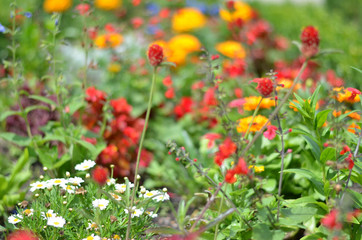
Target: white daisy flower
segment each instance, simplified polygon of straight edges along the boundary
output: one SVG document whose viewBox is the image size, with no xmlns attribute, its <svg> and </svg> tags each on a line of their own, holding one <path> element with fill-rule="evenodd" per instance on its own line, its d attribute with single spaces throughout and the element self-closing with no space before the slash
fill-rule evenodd
<svg viewBox="0 0 362 240">
<path fill-rule="evenodd" d="M 108 179 L 107 180 L 107 185 L 110 185 L 108 186 L 113 185 L 116 183 L 116 179 L 112 178 Z"/>
<path fill-rule="evenodd" d="M 75 186 L 81 186 L 81 183 L 85 182 L 84 181 L 82 178 L 78 177 L 73 177 L 68 179 L 68 183 L 69 183 Z"/>
<path fill-rule="evenodd" d="M 30 184 L 31 188 L 30 191 L 33 192 L 36 190 L 40 189 L 44 189 L 48 187 L 48 183 L 45 181 L 37 181 L 37 182 Z"/>
<path fill-rule="evenodd" d="M 86 238 L 82 239 L 83 240 L 101 240 L 101 238 L 97 235 L 91 234 L 93 235 L 91 235 Z"/>
<path fill-rule="evenodd" d="M 117 192 L 124 193 L 126 191 L 127 187 L 127 185 L 125 184 L 115 184 L 115 188 Z M 129 183 L 129 188 L 135 187 L 134 186 L 134 184 L 133 183 Z"/>
<path fill-rule="evenodd" d="M 132 209 L 131 216 L 131 218 L 135 217 L 139 217 L 143 214 L 144 210 L 143 208 L 137 209 L 136 207 L 132 207 L 133 211 Z M 126 209 L 123 210 L 128 214 L 128 210 Z"/>
<path fill-rule="evenodd" d="M 98 230 L 99 229 L 97 224 L 94 222 L 89 222 L 88 225 L 87 229 L 89 230 L 90 229 Z"/>
<path fill-rule="evenodd" d="M 49 187 L 54 186 L 60 186 L 64 188 L 68 182 L 69 181 L 63 178 L 54 178 L 56 179 L 51 179 L 47 181 Z"/>
<path fill-rule="evenodd" d="M 109 201 L 110 200 L 102 199 L 97 199 L 93 201 L 92 204 L 95 208 L 97 207 L 101 210 L 102 210 L 106 209 L 107 205 L 108 207 Z"/>
<path fill-rule="evenodd" d="M 151 191 L 146 191 L 146 193 L 142 196 L 145 198 L 152 198 L 156 196 L 157 195 L 161 195 L 161 192 L 157 190 L 153 190 Z"/>
<path fill-rule="evenodd" d="M 159 215 L 157 214 L 152 212 L 154 211 L 145 211 L 145 215 L 146 214 L 152 218 L 155 218 Z"/>
<path fill-rule="evenodd" d="M 75 193 L 75 189 L 77 189 L 75 186 L 71 185 L 65 185 L 63 186 L 62 184 L 62 188 L 68 192 L 68 193 L 73 194 Z"/>
<path fill-rule="evenodd" d="M 12 224 L 17 224 L 15 223 L 21 222 L 21 221 L 23 217 L 19 214 L 15 214 L 17 215 L 12 215 L 8 217 L 8 222 Z"/>
<path fill-rule="evenodd" d="M 170 198 L 170 197 L 166 192 L 161 195 L 155 197 L 154 200 L 158 202 L 163 201 L 169 200 Z"/>
<path fill-rule="evenodd" d="M 60 216 L 56 216 L 48 218 L 47 223 L 47 225 L 52 226 L 59 228 L 62 228 L 65 224 L 66 222 L 64 218 Z"/>
<path fill-rule="evenodd" d="M 121 196 L 118 195 L 113 193 L 110 193 L 110 194 L 114 199 L 118 201 L 122 200 Z"/>
<path fill-rule="evenodd" d="M 87 170 L 95 166 L 96 165 L 95 161 L 89 160 L 84 160 L 82 163 L 78 164 L 75 166 L 75 170 L 82 171 Z"/>
<path fill-rule="evenodd" d="M 33 209 L 25 209 L 22 213 L 24 214 L 22 215 L 28 216 L 32 216 L 34 211 Z"/>
<path fill-rule="evenodd" d="M 56 217 L 57 215 L 53 210 L 49 209 L 46 213 L 42 212 L 41 213 L 41 217 L 42 215 L 43 219 L 47 219 L 49 218 Z"/>
</svg>

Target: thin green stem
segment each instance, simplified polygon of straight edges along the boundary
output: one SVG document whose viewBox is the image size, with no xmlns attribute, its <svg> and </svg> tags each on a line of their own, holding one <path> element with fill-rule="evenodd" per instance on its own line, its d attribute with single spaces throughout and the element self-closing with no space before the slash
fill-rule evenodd
<svg viewBox="0 0 362 240">
<path fill-rule="evenodd" d="M 141 137 L 137 156 L 135 172 L 134 181 L 134 186 L 131 197 L 128 214 L 128 222 L 126 236 L 126 240 L 130 240 L 129 239 L 131 224 L 131 213 L 133 206 L 136 192 L 136 188 L 138 180 L 137 175 L 138 177 L 139 164 L 140 162 L 141 152 L 143 145 L 144 140 L 146 133 L 147 128 L 150 114 L 152 105 L 152 102 L 154 91 L 156 79 L 156 75 L 157 67 L 154 67 L 151 86 L 149 97 L 148 105 L 146 115 L 145 121 Z"/>
<path fill-rule="evenodd" d="M 220 205 L 218 211 L 217 217 L 218 216 L 222 213 L 221 212 L 223 206 L 224 198 L 223 194 L 221 200 Z M 220 224 L 219 221 L 215 228 L 214 239 L 215 240 L 217 239 L 218 231 L 218 229 Z"/>
<path fill-rule="evenodd" d="M 251 121 L 246 132 L 244 136 L 244 139 L 247 139 L 248 135 L 252 125 L 257 113 L 258 113 L 261 103 L 263 99 L 263 98 L 262 96 L 255 110 L 254 111 Z"/>
</svg>

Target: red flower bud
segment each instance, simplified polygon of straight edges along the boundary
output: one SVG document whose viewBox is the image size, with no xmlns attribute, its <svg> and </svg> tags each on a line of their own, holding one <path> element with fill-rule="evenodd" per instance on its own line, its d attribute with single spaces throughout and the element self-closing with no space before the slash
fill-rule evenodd
<svg viewBox="0 0 362 240">
<path fill-rule="evenodd" d="M 257 85 L 256 89 L 263 97 L 268 97 L 272 94 L 274 87 L 274 85 L 271 79 L 267 78 L 257 78 L 252 81 L 258 83 L 258 87 Z"/>
<path fill-rule="evenodd" d="M 93 170 L 92 175 L 92 177 L 94 181 L 98 183 L 98 184 L 102 186 L 107 182 L 108 174 L 108 169 L 100 166 L 98 166 Z"/>
<path fill-rule="evenodd" d="M 320 42 L 318 30 L 312 26 L 308 26 L 303 29 L 303 30 L 300 37 L 301 39 L 302 45 L 301 49 L 303 56 L 307 57 L 308 58 L 313 56 L 317 54 L 319 50 L 319 40 Z"/>
<path fill-rule="evenodd" d="M 156 44 L 154 44 L 150 46 L 148 50 L 148 59 L 151 65 L 155 67 L 160 65 L 162 63 L 164 56 L 163 52 L 163 48 L 160 46 Z"/>
</svg>

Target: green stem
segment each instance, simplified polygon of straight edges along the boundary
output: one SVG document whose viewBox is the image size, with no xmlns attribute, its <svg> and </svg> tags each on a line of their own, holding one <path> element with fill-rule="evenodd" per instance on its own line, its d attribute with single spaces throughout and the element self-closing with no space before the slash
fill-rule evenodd
<svg viewBox="0 0 362 240">
<path fill-rule="evenodd" d="M 134 187 L 132 192 L 130 204 L 129 208 L 128 221 L 126 236 L 126 240 L 129 240 L 130 229 L 131 225 L 131 212 L 134 202 L 136 191 L 137 181 L 138 181 L 137 177 L 138 173 L 141 154 L 141 152 L 146 132 L 148 124 L 150 114 L 152 105 L 152 100 L 154 92 L 155 85 L 156 79 L 156 75 L 157 67 L 154 67 L 152 79 L 152 82 L 150 91 L 148 104 L 145 121 L 142 133 L 138 150 L 134 180 Z"/>
<path fill-rule="evenodd" d="M 254 111 L 251 122 L 250 123 L 246 132 L 244 136 L 244 139 L 247 139 L 250 129 L 256 116 L 256 114 L 257 114 L 260 107 L 261 103 L 263 99 L 263 97 L 261 97 L 261 99 L 258 104 L 255 110 Z"/>
<path fill-rule="evenodd" d="M 219 207 L 217 216 L 220 216 L 224 200 L 224 196 L 222 194 L 221 202 Z M 217 239 L 219 225 L 220 223 L 219 221 L 215 228 L 214 239 L 215 240 Z"/>
</svg>

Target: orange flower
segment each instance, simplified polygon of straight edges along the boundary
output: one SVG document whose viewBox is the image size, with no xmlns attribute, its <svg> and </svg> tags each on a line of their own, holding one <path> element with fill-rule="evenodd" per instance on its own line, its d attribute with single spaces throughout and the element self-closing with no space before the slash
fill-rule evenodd
<svg viewBox="0 0 362 240">
<path fill-rule="evenodd" d="M 268 119 L 265 117 L 261 115 L 257 115 L 254 119 L 254 120 L 250 128 L 250 132 L 255 132 L 260 131 L 263 126 L 267 123 Z M 252 116 L 244 118 L 238 120 L 239 125 L 237 127 L 237 131 L 240 133 L 245 133 L 247 130 L 251 121 L 252 121 Z M 270 125 L 270 123 L 267 124 Z"/>
<path fill-rule="evenodd" d="M 334 118 L 335 117 L 339 117 L 342 113 L 342 111 L 338 111 L 334 110 L 333 113 Z"/>
<path fill-rule="evenodd" d="M 251 97 L 244 97 L 245 103 L 243 104 L 244 110 L 249 111 L 255 110 L 262 97 L 260 96 L 249 96 Z M 263 109 L 268 109 L 271 107 L 275 106 L 275 101 L 269 98 L 264 98 L 261 103 L 260 108 Z"/>
<path fill-rule="evenodd" d="M 334 88 L 333 90 L 338 92 L 337 96 L 337 100 L 340 102 L 352 103 L 351 104 L 361 101 L 360 100 L 360 96 L 352 93 L 352 91 L 350 91 L 347 89 L 343 89 L 343 87 L 341 88 Z"/>
<path fill-rule="evenodd" d="M 230 58 L 241 58 L 241 59 L 245 58 L 246 54 L 245 50 L 244 49 L 240 43 L 235 41 L 224 41 L 226 42 L 222 42 L 216 45 L 215 49 L 224 55 Z"/>
<path fill-rule="evenodd" d="M 61 0 L 63 1 L 55 0 L 45 0 L 43 6 L 44 10 L 49 13 L 56 12 L 63 12 L 67 10 L 71 7 L 72 3 L 72 0 Z"/>
<path fill-rule="evenodd" d="M 99 35 L 95 40 L 95 45 L 99 48 L 103 48 L 116 47 L 122 43 L 123 41 L 123 37 L 121 34 L 117 33 L 106 33 L 108 34 Z"/>
<path fill-rule="evenodd" d="M 220 9 L 219 14 L 222 19 L 228 22 L 232 22 L 238 20 L 236 19 L 241 19 L 246 22 L 250 20 L 252 18 L 253 14 L 253 9 L 247 4 L 243 2 L 239 1 L 235 1 L 233 7 L 233 11 L 226 10 L 224 9 Z"/>
<path fill-rule="evenodd" d="M 122 1 L 120 0 L 95 0 L 95 7 L 96 7 L 103 10 L 114 10 L 122 6 Z"/>
<path fill-rule="evenodd" d="M 358 113 L 354 112 L 352 113 L 351 113 L 348 115 L 349 117 L 358 121 L 362 118 L 361 117 Z M 346 113 L 351 112 L 348 110 L 346 111 L 344 112 Z"/>
<path fill-rule="evenodd" d="M 278 92 L 280 89 L 287 88 L 291 88 L 291 87 L 293 83 L 293 81 L 289 79 L 285 78 L 282 78 L 278 80 L 278 84 L 282 84 L 284 85 L 283 87 L 277 86 L 276 89 Z M 301 88 L 301 84 L 299 83 L 297 83 L 293 90 L 295 91 Z"/>
<path fill-rule="evenodd" d="M 347 131 L 348 131 L 354 134 L 356 133 L 356 129 L 361 129 L 357 124 L 353 123 L 348 127 Z"/>
</svg>

